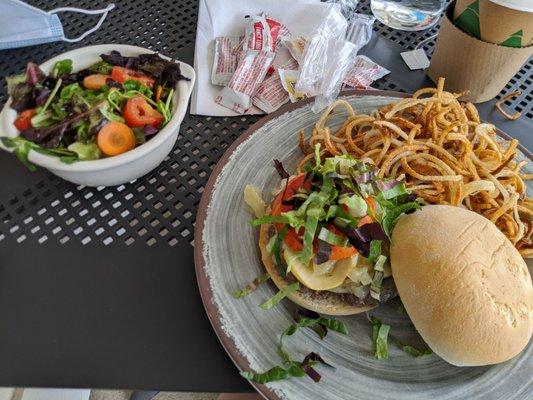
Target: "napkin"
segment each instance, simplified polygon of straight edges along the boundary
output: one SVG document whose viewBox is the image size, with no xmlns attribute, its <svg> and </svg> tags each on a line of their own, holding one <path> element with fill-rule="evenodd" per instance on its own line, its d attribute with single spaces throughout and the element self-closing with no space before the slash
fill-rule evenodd
<svg viewBox="0 0 533 400">
<path fill-rule="evenodd" d="M 308 38 L 314 29 L 326 15 L 329 6 L 319 0 L 210 0 L 200 0 L 194 63 L 194 67 L 197 73 L 197 80 L 191 98 L 191 114 L 215 116 L 234 116 L 241 115 L 215 103 L 214 99 L 223 87 L 211 85 L 211 73 L 213 61 L 214 45 L 214 38 L 221 36 L 238 36 L 244 34 L 244 16 L 251 14 L 256 14 L 263 12 L 283 23 L 291 32 L 295 36 L 301 35 Z M 276 57 L 276 63 L 283 63 L 289 56 L 287 50 L 283 48 L 277 51 L 282 53 Z M 262 114 L 262 110 L 252 107 L 246 114 Z"/>
</svg>

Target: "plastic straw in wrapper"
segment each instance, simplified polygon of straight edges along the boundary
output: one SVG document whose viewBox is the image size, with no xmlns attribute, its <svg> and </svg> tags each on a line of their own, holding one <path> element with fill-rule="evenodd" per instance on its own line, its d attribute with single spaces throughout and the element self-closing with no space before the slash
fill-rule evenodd
<svg viewBox="0 0 533 400">
<path fill-rule="evenodd" d="M 211 79 L 213 85 L 226 86 L 229 82 L 237 67 L 239 59 L 242 54 L 243 41 L 244 37 L 217 37 L 215 40 L 215 44 L 214 59 Z"/>
<path fill-rule="evenodd" d="M 253 104 L 266 113 L 270 113 L 276 110 L 284 104 L 289 101 L 289 96 L 282 84 L 279 73 L 276 71 L 262 82 L 252 100 Z M 298 70 L 298 63 L 293 59 L 291 59 L 278 68 L 280 69 L 287 70 Z"/>
<path fill-rule="evenodd" d="M 267 17 L 263 14 L 246 17 L 247 27 L 246 25 L 245 46 L 243 57 L 239 60 L 237 68 L 227 86 L 223 88 L 215 100 L 215 102 L 240 114 L 244 113 L 252 104 L 252 97 L 259 85 L 265 77 L 269 68 L 273 61 L 278 44 L 278 36 L 281 25 L 279 22 Z"/>
<path fill-rule="evenodd" d="M 364 55 L 358 55 L 355 59 L 354 63 L 347 73 L 343 81 L 345 85 L 360 89 L 367 89 L 375 81 L 390 73 L 390 71 L 376 63 Z"/>
</svg>

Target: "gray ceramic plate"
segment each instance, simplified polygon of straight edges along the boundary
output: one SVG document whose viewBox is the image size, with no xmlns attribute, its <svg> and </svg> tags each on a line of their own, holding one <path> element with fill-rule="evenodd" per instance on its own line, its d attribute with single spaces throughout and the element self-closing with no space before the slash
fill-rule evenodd
<svg viewBox="0 0 533 400">
<path fill-rule="evenodd" d="M 271 189 L 280 183 L 271 159 L 280 159 L 289 171 L 294 167 L 301 154 L 297 144 L 297 132 L 303 128 L 310 128 L 319 117 L 313 114 L 308 101 L 287 106 L 256 123 L 230 147 L 213 171 L 200 203 L 195 235 L 195 261 L 199 286 L 205 307 L 214 329 L 228 353 L 240 370 L 264 371 L 281 362 L 276 350 L 280 333 L 292 322 L 293 306 L 288 300 L 267 312 L 258 306 L 277 291 L 271 284 L 263 285 L 251 295 L 238 301 L 230 294 L 264 272 L 257 244 L 257 232 L 249 224 L 251 217 L 243 203 L 244 185 L 251 184 L 263 189 L 263 197 L 268 200 Z M 318 367 L 323 379 L 316 384 L 307 377 L 254 386 L 266 399 L 322 399 L 335 400 L 358 399 L 430 400 L 449 399 L 503 399 L 507 400 L 532 399 L 533 387 L 533 344 L 510 362 L 488 367 L 462 368 L 451 366 L 435 355 L 414 358 L 390 344 L 390 359 L 377 361 L 372 355 L 371 326 L 364 315 L 341 318 L 348 326 L 349 336 L 343 336 L 333 332 L 321 341 L 313 331 L 306 329 L 287 339 L 287 345 L 294 359 L 300 360 L 311 351 L 316 351 L 337 369 Z M 399 300 L 376 309 L 373 313 L 391 326 L 391 333 L 407 343 L 422 346 L 422 342 L 406 315 L 398 312 Z M 360 91 L 351 93 L 345 97 L 359 112 L 369 112 L 404 95 L 392 92 Z M 331 122 L 341 122 L 342 116 Z"/>
</svg>

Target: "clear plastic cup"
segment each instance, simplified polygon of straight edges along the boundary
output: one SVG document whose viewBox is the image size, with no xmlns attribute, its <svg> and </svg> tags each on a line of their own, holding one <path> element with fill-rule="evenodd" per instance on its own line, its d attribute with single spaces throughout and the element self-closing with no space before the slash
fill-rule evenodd
<svg viewBox="0 0 533 400">
<path fill-rule="evenodd" d="M 375 17 L 384 24 L 395 29 L 409 31 L 417 31 L 427 29 L 434 25 L 438 20 L 442 11 L 444 10 L 447 4 L 447 0 L 371 0 L 371 8 Z"/>
</svg>

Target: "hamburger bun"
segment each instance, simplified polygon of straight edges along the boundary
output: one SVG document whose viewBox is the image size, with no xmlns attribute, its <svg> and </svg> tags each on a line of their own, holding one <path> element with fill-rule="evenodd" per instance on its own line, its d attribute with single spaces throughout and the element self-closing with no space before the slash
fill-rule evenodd
<svg viewBox="0 0 533 400">
<path fill-rule="evenodd" d="M 475 366 L 499 363 L 513 358 L 527 346 L 533 332 L 533 290 L 531 277 L 526 264 L 514 246 L 495 225 L 483 216 L 462 208 L 442 205 L 432 205 L 400 218 L 392 234 L 391 253 L 392 272 L 401 299 L 415 327 L 434 352 L 448 362 L 458 366 Z"/>
<path fill-rule="evenodd" d="M 301 285 L 298 291 L 286 296 L 295 303 L 302 307 L 322 314 L 331 315 L 352 315 L 367 311 L 375 307 L 356 306 L 351 304 L 344 300 L 344 296 L 340 294 L 327 291 L 314 291 Z M 275 231 L 273 224 L 265 224 L 260 227 L 259 245 L 261 252 L 262 261 L 274 284 L 281 289 L 295 281 L 289 281 L 280 274 L 271 255 L 267 249 L 267 245 Z"/>
</svg>

